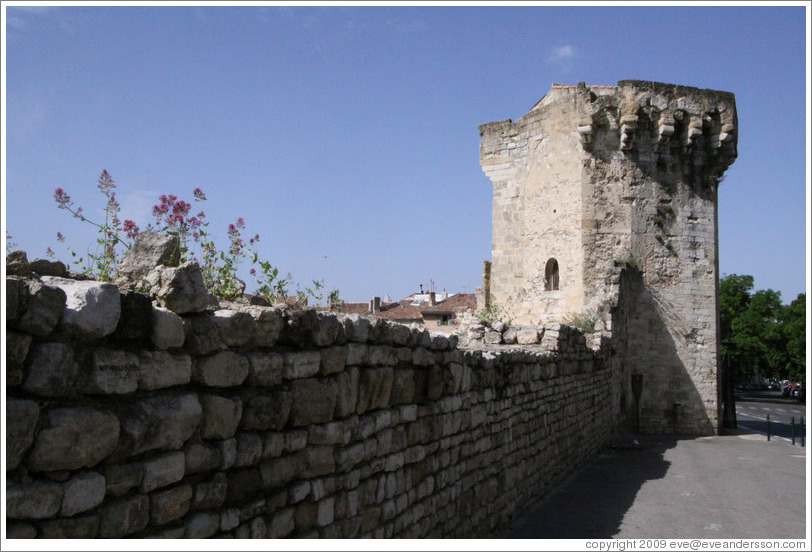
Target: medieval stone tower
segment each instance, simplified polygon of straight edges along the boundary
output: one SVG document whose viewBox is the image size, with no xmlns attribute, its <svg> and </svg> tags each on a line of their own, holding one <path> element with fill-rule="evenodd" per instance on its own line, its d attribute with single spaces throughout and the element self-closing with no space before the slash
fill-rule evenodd
<svg viewBox="0 0 812 552">
<path fill-rule="evenodd" d="M 480 163 L 493 184 L 493 236 L 489 288 L 490 302 L 507 312 L 515 323 L 532 324 L 573 321 L 578 317 L 611 335 L 619 369 L 615 405 L 620 427 L 635 424 L 641 433 L 711 434 L 717 431 L 720 413 L 718 370 L 718 308 L 717 187 L 723 174 L 737 156 L 737 121 L 734 94 L 647 81 L 625 80 L 614 86 L 556 85 L 518 121 L 506 120 L 480 125 Z"/>
</svg>

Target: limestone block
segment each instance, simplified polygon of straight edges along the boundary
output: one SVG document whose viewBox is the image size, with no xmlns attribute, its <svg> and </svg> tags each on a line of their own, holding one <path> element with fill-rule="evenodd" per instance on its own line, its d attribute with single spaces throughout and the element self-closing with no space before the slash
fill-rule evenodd
<svg viewBox="0 0 812 552">
<path fill-rule="evenodd" d="M 145 340 L 151 337 L 153 327 L 152 313 L 153 307 L 152 302 L 148 295 L 130 290 L 124 290 L 120 292 L 120 301 L 121 305 L 119 323 L 113 335 L 115 338 L 129 340 Z"/>
<path fill-rule="evenodd" d="M 181 480 L 185 473 L 185 456 L 183 452 L 177 451 L 162 454 L 144 461 L 143 463 L 144 473 L 140 488 L 141 492 L 147 493 L 151 491 L 177 482 Z"/>
<path fill-rule="evenodd" d="M 155 231 L 143 231 L 136 237 L 131 248 L 121 260 L 118 266 L 118 271 L 125 281 L 136 283 L 146 277 L 157 266 L 178 266 L 180 252 L 179 237 Z"/>
<path fill-rule="evenodd" d="M 350 415 L 356 411 L 358 399 L 360 375 L 359 369 L 353 366 L 348 368 L 343 372 L 332 376 L 336 384 L 336 408 L 334 414 L 336 418 L 344 418 Z"/>
<path fill-rule="evenodd" d="M 220 468 L 222 470 L 230 469 L 234 464 L 236 462 L 237 448 L 236 438 L 229 438 L 218 442 L 218 446 L 222 458 L 222 462 Z"/>
<path fill-rule="evenodd" d="M 139 355 L 139 364 L 140 370 L 138 384 L 139 389 L 146 390 L 162 389 L 178 385 L 187 385 L 191 380 L 192 365 L 190 355 L 170 353 L 166 351 L 141 351 Z"/>
<path fill-rule="evenodd" d="M 108 283 L 93 281 L 80 281 L 44 275 L 41 279 L 45 285 L 62 289 L 66 296 L 66 304 L 59 321 L 59 327 L 69 334 L 92 339 L 104 337 L 114 332 L 118 324 L 121 312 L 120 292 L 116 285 Z"/>
<path fill-rule="evenodd" d="M 17 386 L 22 384 L 24 377 L 24 370 L 25 360 L 28 354 L 33 337 L 25 333 L 8 331 L 6 333 L 6 382 L 7 386 Z"/>
<path fill-rule="evenodd" d="M 166 490 L 155 492 L 150 495 L 150 522 L 155 525 L 162 525 L 181 518 L 189 511 L 193 492 L 191 484 L 183 484 Z"/>
<path fill-rule="evenodd" d="M 251 344 L 257 347 L 271 347 L 275 345 L 281 333 L 284 323 L 284 319 L 282 310 L 274 307 L 248 306 L 239 307 L 243 312 L 247 312 L 254 319 L 255 327 L 253 337 Z"/>
<path fill-rule="evenodd" d="M 263 444 L 263 459 L 271 458 L 280 456 L 284 450 L 285 440 L 283 433 L 272 431 L 270 432 L 266 432 L 262 434 Z"/>
<path fill-rule="evenodd" d="M 379 408 L 387 408 L 390 404 L 392 386 L 394 379 L 394 370 L 390 367 L 385 368 L 368 368 L 361 371 L 359 385 L 358 405 L 356 410 L 358 414 Z"/>
<path fill-rule="evenodd" d="M 26 311 L 28 298 L 28 288 L 24 280 L 18 278 L 6 277 L 6 283 L 5 314 L 7 323 L 9 328 L 14 327 Z"/>
<path fill-rule="evenodd" d="M 237 508 L 231 508 L 226 510 L 225 510 L 220 513 L 220 531 L 228 531 L 235 528 L 239 525 L 240 510 Z"/>
<path fill-rule="evenodd" d="M 249 362 L 249 372 L 246 384 L 253 386 L 264 386 L 271 387 L 282 383 L 284 374 L 283 359 L 282 355 L 276 353 L 260 352 L 251 352 L 246 355 Z"/>
<path fill-rule="evenodd" d="M 37 337 L 44 337 L 51 333 L 57 326 L 66 307 L 67 297 L 65 291 L 55 286 L 48 285 L 39 281 L 26 281 L 27 291 L 22 299 L 26 311 L 19 313 L 19 319 L 14 327 Z"/>
<path fill-rule="evenodd" d="M 62 485 L 55 482 L 48 482 L 32 481 L 24 483 L 13 481 L 6 481 L 6 517 L 12 519 L 46 519 L 54 516 L 59 512 L 63 494 Z"/>
<path fill-rule="evenodd" d="M 291 391 L 293 395 L 290 416 L 290 421 L 293 426 L 324 423 L 332 420 L 337 398 L 337 384 L 332 378 L 307 378 L 305 379 L 298 379 L 291 382 Z"/>
<path fill-rule="evenodd" d="M 502 340 L 504 344 L 517 344 L 517 336 L 519 329 L 514 326 L 509 326 L 502 335 Z"/>
<path fill-rule="evenodd" d="M 63 496 L 60 511 L 60 515 L 64 517 L 69 517 L 74 515 L 94 508 L 103 502 L 106 492 L 106 481 L 104 476 L 96 472 L 81 473 L 70 479 L 63 484 Z"/>
<path fill-rule="evenodd" d="M 131 464 L 111 464 L 104 467 L 103 472 L 106 483 L 106 493 L 112 496 L 122 496 L 128 493 L 130 490 L 140 486 L 143 479 L 143 464 L 139 462 Z"/>
<path fill-rule="evenodd" d="M 12 275 L 30 276 L 31 272 L 26 252 L 22 250 L 15 250 L 7 253 L 6 258 L 5 258 L 7 274 Z"/>
<path fill-rule="evenodd" d="M 6 539 L 32 539 L 37 538 L 37 529 L 31 524 L 23 522 L 7 520 L 6 533 Z"/>
<path fill-rule="evenodd" d="M 40 409 L 36 402 L 30 400 L 8 397 L 6 403 L 6 415 L 5 419 L 6 435 L 6 445 L 5 449 L 6 459 L 6 471 L 15 470 L 20 464 L 25 454 L 34 441 L 34 433 L 39 419 Z"/>
<path fill-rule="evenodd" d="M 35 344 L 29 354 L 29 361 L 28 371 L 23 382 L 23 388 L 30 393 L 41 396 L 52 397 L 67 396 L 74 392 L 76 382 L 79 370 L 79 366 L 74 357 L 72 349 L 64 343 L 57 343 L 44 342 Z"/>
<path fill-rule="evenodd" d="M 316 351 L 302 352 L 294 352 L 284 353 L 284 357 L 285 379 L 291 379 L 308 378 L 318 374 L 321 361 L 321 357 L 320 353 Z"/>
<path fill-rule="evenodd" d="M 115 415 L 107 411 L 89 407 L 66 407 L 49 410 L 45 415 L 45 424 L 36 437 L 27 459 L 27 467 L 32 471 L 44 471 L 71 470 L 94 466 L 114 452 L 119 443 L 119 420 Z"/>
<path fill-rule="evenodd" d="M 136 402 L 129 410 L 128 414 L 122 423 L 122 433 L 130 442 L 130 454 L 132 455 L 151 450 L 178 450 L 198 427 L 202 416 L 202 408 L 196 394 L 190 393 L 174 396 L 162 396 L 146 398 Z"/>
<path fill-rule="evenodd" d="M 323 446 L 313 445 L 302 450 L 301 458 L 302 464 L 300 467 L 300 477 L 308 479 L 323 476 L 333 473 L 335 468 L 335 463 L 332 446 Z"/>
<path fill-rule="evenodd" d="M 200 423 L 201 438 L 206 439 L 225 439 L 234 437 L 242 415 L 242 401 L 238 398 L 232 399 L 216 395 L 204 394 L 199 397 L 202 410 L 202 417 Z"/>
<path fill-rule="evenodd" d="M 333 497 L 327 497 L 318 502 L 316 514 L 315 525 L 319 527 L 325 527 L 333 523 L 335 518 L 335 502 Z"/>
<path fill-rule="evenodd" d="M 343 341 L 343 325 L 335 313 L 319 311 L 317 314 L 317 322 L 314 328 L 313 335 L 313 342 L 316 347 L 327 347 L 332 345 L 339 341 Z"/>
<path fill-rule="evenodd" d="M 200 443 L 194 443 L 188 442 L 183 449 L 185 456 L 185 473 L 190 474 L 207 472 L 219 468 L 222 462 L 222 456 L 219 448 Z"/>
<path fill-rule="evenodd" d="M 99 538 L 120 538 L 143 530 L 149 522 L 149 496 L 140 494 L 136 494 L 123 498 L 105 502 L 102 506 L 99 513 Z"/>
<path fill-rule="evenodd" d="M 227 351 L 222 351 L 211 356 L 195 360 L 192 369 L 192 381 L 211 387 L 231 387 L 241 385 L 248 375 L 249 369 L 248 359 L 243 355 Z"/>
<path fill-rule="evenodd" d="M 539 341 L 539 336 L 538 332 L 535 328 L 531 327 L 521 327 L 517 333 L 517 340 L 518 344 L 523 345 L 537 344 Z"/>
<path fill-rule="evenodd" d="M 243 402 L 243 413 L 240 425 L 240 429 L 251 430 L 279 430 L 285 427 L 289 419 L 294 396 L 288 391 L 276 390 L 268 393 L 259 394 L 251 397 L 244 397 Z"/>
<path fill-rule="evenodd" d="M 257 433 L 249 432 L 239 432 L 236 437 L 237 443 L 237 454 L 234 467 L 239 467 L 250 466 L 258 464 L 262 458 L 263 445 L 261 437 Z"/>
<path fill-rule="evenodd" d="M 395 368 L 393 374 L 393 382 L 391 394 L 391 405 L 397 405 L 406 404 L 414 402 L 415 392 L 415 375 L 413 369 L 405 369 Z"/>
<path fill-rule="evenodd" d="M 297 453 L 263 461 L 260 465 L 260 470 L 263 488 L 269 490 L 287 485 L 297 477 L 300 464 L 300 459 Z"/>
<path fill-rule="evenodd" d="M 341 422 L 329 422 L 321 425 L 312 425 L 308 428 L 307 437 L 307 443 L 314 445 L 329 445 L 340 444 L 344 442 L 344 424 Z"/>
<path fill-rule="evenodd" d="M 178 315 L 170 310 L 154 306 L 151 312 L 152 323 L 151 340 L 156 349 L 162 350 L 182 347 L 186 338 L 183 319 Z"/>
<path fill-rule="evenodd" d="M 325 375 L 342 372 L 345 368 L 347 356 L 347 349 L 342 346 L 333 346 L 325 348 L 320 351 L 320 373 Z"/>
<path fill-rule="evenodd" d="M 345 362 L 347 366 L 357 366 L 362 364 L 367 355 L 368 344 L 364 343 L 350 343 L 346 345 L 347 355 Z"/>
<path fill-rule="evenodd" d="M 288 537 L 295 530 L 294 513 L 294 508 L 286 508 L 281 510 L 276 511 L 273 516 L 267 529 L 267 538 L 274 539 L 284 538 Z"/>
<path fill-rule="evenodd" d="M 367 350 L 367 353 L 364 359 L 364 364 L 372 366 L 396 366 L 398 363 L 398 358 L 397 351 L 394 347 L 382 345 L 370 345 Z"/>
<path fill-rule="evenodd" d="M 296 430 L 287 431 L 283 434 L 284 440 L 284 452 L 294 452 L 302 449 L 307 446 L 308 432 L 306 429 L 294 429 Z"/>
<path fill-rule="evenodd" d="M 227 474 L 223 472 L 217 472 L 209 480 L 198 483 L 194 486 L 194 492 L 191 504 L 192 508 L 198 510 L 220 508 L 225 502 L 228 484 Z"/>
<path fill-rule="evenodd" d="M 246 312 L 220 309 L 214 312 L 212 320 L 219 330 L 221 341 L 226 345 L 232 347 L 238 347 L 244 345 L 250 341 L 253 336 L 254 328 L 254 320 L 252 316 Z"/>
<path fill-rule="evenodd" d="M 297 504 L 306 498 L 310 492 L 311 486 L 310 481 L 298 481 L 289 486 L 288 493 L 288 502 L 291 504 Z"/>
<path fill-rule="evenodd" d="M 483 337 L 483 342 L 486 344 L 500 344 L 502 340 L 502 335 L 500 332 L 491 330 L 486 330 Z"/>
<path fill-rule="evenodd" d="M 422 347 L 416 347 L 413 352 L 412 363 L 416 366 L 420 366 L 424 367 L 428 366 L 432 366 L 437 363 L 437 358 L 434 353 L 426 348 Z"/>
<path fill-rule="evenodd" d="M 184 525 L 186 529 L 184 537 L 190 539 L 203 539 L 208 538 L 215 534 L 218 530 L 220 525 L 220 517 L 219 513 L 201 512 L 188 515 L 184 520 Z"/>
<path fill-rule="evenodd" d="M 357 314 L 350 314 L 343 317 L 345 328 L 345 334 L 351 342 L 364 343 L 369 339 L 369 333 L 371 329 L 371 324 L 369 319 Z"/>
<path fill-rule="evenodd" d="M 93 514 L 83 515 L 70 518 L 61 518 L 45 521 L 40 524 L 40 534 L 37 536 L 42 539 L 93 539 L 98 536 L 99 528 L 99 515 L 95 513 Z"/>
<path fill-rule="evenodd" d="M 179 314 L 198 313 L 217 310 L 218 304 L 217 300 L 208 290 L 205 285 L 200 267 L 197 262 L 191 261 L 176 267 L 159 266 L 152 269 L 146 277 L 145 281 L 149 287 L 151 295 L 158 305 Z"/>
<path fill-rule="evenodd" d="M 210 315 L 203 314 L 201 315 L 187 315 L 182 318 L 186 337 L 185 339 L 184 346 L 189 353 L 194 357 L 208 355 L 226 348 L 221 340 L 219 330 Z"/>
<path fill-rule="evenodd" d="M 139 358 L 135 354 L 128 352 L 103 348 L 93 349 L 91 360 L 91 368 L 88 382 L 85 388 L 85 393 L 96 394 L 125 394 L 133 392 L 137 389 L 140 376 Z"/>
</svg>

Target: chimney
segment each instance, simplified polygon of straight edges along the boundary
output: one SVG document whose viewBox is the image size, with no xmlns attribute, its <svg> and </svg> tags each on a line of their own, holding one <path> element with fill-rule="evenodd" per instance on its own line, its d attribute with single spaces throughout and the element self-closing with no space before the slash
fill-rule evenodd
<svg viewBox="0 0 812 552">
<path fill-rule="evenodd" d="M 377 314 L 380 310 L 381 301 L 380 297 L 375 296 L 371 299 L 369 303 L 369 312 L 373 314 Z"/>
</svg>

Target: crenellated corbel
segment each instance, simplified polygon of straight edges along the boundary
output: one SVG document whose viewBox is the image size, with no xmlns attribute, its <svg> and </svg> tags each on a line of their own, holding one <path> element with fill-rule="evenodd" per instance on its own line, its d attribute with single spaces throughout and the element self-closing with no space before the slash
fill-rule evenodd
<svg viewBox="0 0 812 552">
<path fill-rule="evenodd" d="M 593 132 L 594 132 L 592 119 L 589 117 L 585 117 L 578 121 L 577 130 L 579 134 L 581 143 L 583 148 L 588 151 L 591 150 L 593 143 Z"/>
<path fill-rule="evenodd" d="M 703 135 L 703 121 L 702 116 L 690 114 L 692 115 L 685 114 L 690 117 L 688 125 L 686 125 L 682 138 L 682 154 L 690 154 L 698 138 Z"/>
<path fill-rule="evenodd" d="M 662 111 L 660 114 L 657 124 L 657 128 L 654 147 L 655 151 L 660 151 L 664 144 L 666 144 L 673 135 L 675 131 L 676 121 L 673 113 Z"/>
<path fill-rule="evenodd" d="M 632 149 L 639 119 L 637 112 L 639 106 L 635 103 L 622 106 L 620 120 L 620 149 L 626 151 Z"/>
</svg>

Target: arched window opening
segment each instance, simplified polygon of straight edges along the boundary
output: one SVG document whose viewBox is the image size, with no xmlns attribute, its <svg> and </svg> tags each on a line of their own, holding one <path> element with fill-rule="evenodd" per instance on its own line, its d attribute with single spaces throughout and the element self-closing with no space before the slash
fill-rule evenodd
<svg viewBox="0 0 812 552">
<path fill-rule="evenodd" d="M 557 260 L 551 257 L 546 263 L 545 272 L 545 291 L 559 290 L 559 268 Z"/>
</svg>

